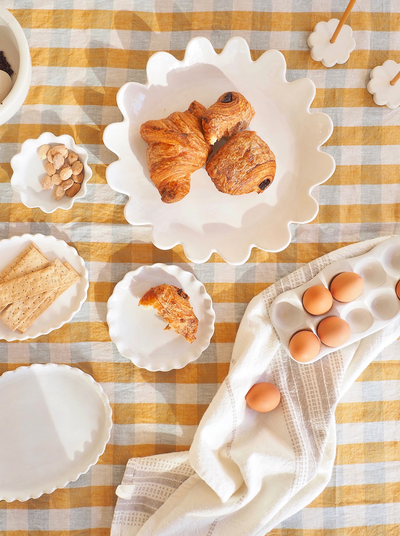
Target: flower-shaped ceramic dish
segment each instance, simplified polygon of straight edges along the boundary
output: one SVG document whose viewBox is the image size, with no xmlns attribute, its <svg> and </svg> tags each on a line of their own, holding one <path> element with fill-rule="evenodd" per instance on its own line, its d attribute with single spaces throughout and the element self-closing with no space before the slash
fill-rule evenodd
<svg viewBox="0 0 400 536">
<path fill-rule="evenodd" d="M 13 174 L 11 178 L 11 185 L 14 190 L 20 194 L 21 200 L 24 205 L 29 208 L 39 208 L 46 213 L 51 213 L 58 209 L 69 210 L 75 201 L 85 196 L 87 189 L 87 183 L 90 179 L 92 175 L 92 171 L 88 164 L 88 152 L 81 146 L 76 145 L 72 137 L 68 135 L 56 136 L 50 132 L 45 132 L 36 139 L 28 139 L 22 144 L 20 152 L 11 159 L 11 166 L 13 170 Z M 41 180 L 46 176 L 45 165 L 46 160 L 40 160 L 38 153 L 39 147 L 46 144 L 53 146 L 59 144 L 63 144 L 69 149 L 75 152 L 83 165 L 83 180 L 80 191 L 73 197 L 64 196 L 59 200 L 54 200 L 54 188 L 47 190 L 42 189 L 41 184 Z"/>
<path fill-rule="evenodd" d="M 372 94 L 375 104 L 382 106 L 385 105 L 389 108 L 394 109 L 400 105 L 400 80 L 392 86 L 390 82 L 399 73 L 399 64 L 392 60 L 387 60 L 380 66 L 378 66 L 371 70 L 370 76 L 370 80 L 367 86 L 367 90 Z"/>
<path fill-rule="evenodd" d="M 24 234 L 0 241 L 0 271 L 10 264 L 29 244 L 34 243 L 47 258 L 50 262 L 56 258 L 63 262 L 67 261 L 82 277 L 67 290 L 44 312 L 37 319 L 24 333 L 13 331 L 0 320 L 0 339 L 8 341 L 32 339 L 48 333 L 70 321 L 79 310 L 86 299 L 89 285 L 88 273 L 83 260 L 78 254 L 75 248 L 71 247 L 67 243 L 52 236 Z"/>
<path fill-rule="evenodd" d="M 343 64 L 348 61 L 351 52 L 355 49 L 356 43 L 352 35 L 352 30 L 350 26 L 344 24 L 335 42 L 331 44 L 331 39 L 339 23 L 339 19 L 332 19 L 327 22 L 323 21 L 319 22 L 315 27 L 307 42 L 311 49 L 310 53 L 313 61 L 321 61 L 324 66 L 328 68 L 332 67 L 337 64 Z"/>
<path fill-rule="evenodd" d="M 166 371 L 183 368 L 187 364 L 196 360 L 209 345 L 214 331 L 215 314 L 212 305 L 212 301 L 203 284 L 196 279 L 194 275 L 176 266 L 158 263 L 150 266 L 144 266 L 126 274 L 122 281 L 117 284 L 112 295 L 108 301 L 107 321 L 111 338 L 116 345 L 119 352 L 130 360 L 137 366 L 152 371 Z M 150 288 L 162 284 L 175 285 L 189 295 L 190 303 L 199 322 L 195 341 L 191 344 L 182 336 L 172 330 L 165 330 L 166 325 L 153 308 L 147 309 L 138 305 L 140 299 Z"/>
<path fill-rule="evenodd" d="M 334 158 L 319 149 L 332 133 L 332 120 L 324 113 L 310 113 L 310 105 L 315 95 L 315 85 L 307 78 L 288 83 L 285 77 L 286 67 L 284 56 L 276 50 L 266 52 L 256 61 L 252 61 L 248 45 L 243 38 L 231 38 L 221 53 L 217 55 L 208 39 L 198 37 L 189 41 L 183 61 L 179 61 L 168 53 L 160 52 L 153 55 L 147 65 L 148 84 L 127 83 L 118 92 L 117 101 L 124 118 L 123 122 L 111 124 L 105 130 L 103 143 L 120 158 L 108 166 L 106 174 L 108 183 L 115 190 L 130 197 L 125 207 L 125 218 L 133 225 L 153 225 L 152 240 L 159 249 L 169 249 L 181 243 L 188 258 L 197 263 L 205 262 L 213 252 L 217 252 L 230 264 L 241 264 L 247 261 L 253 246 L 268 251 L 281 251 L 291 242 L 290 222 L 305 223 L 314 219 L 318 211 L 318 204 L 311 194 L 311 190 L 328 179 L 335 170 Z M 255 116 L 250 126 L 269 145 L 276 156 L 277 172 L 272 185 L 261 194 L 253 193 L 237 196 L 225 195 L 216 189 L 204 168 L 192 174 L 190 193 L 181 201 L 171 204 L 163 203 L 156 188 L 150 180 L 146 160 L 147 144 L 140 138 L 140 125 L 150 119 L 164 118 L 174 111 L 184 111 L 194 99 L 208 107 L 223 93 L 230 90 L 241 92 L 255 108 Z"/>
<path fill-rule="evenodd" d="M 101 386 L 89 375 L 76 368 L 64 365 L 48 364 L 35 364 L 27 367 L 20 367 L 12 371 L 6 372 L 0 377 L 0 427 L 8 433 L 3 433 L 0 445 L 0 499 L 9 502 L 16 500 L 25 501 L 53 491 L 75 481 L 99 460 L 109 440 L 112 426 L 112 412 L 108 399 Z"/>
<path fill-rule="evenodd" d="M 31 81 L 32 70 L 31 59 L 28 43 L 26 37 L 22 28 L 13 15 L 4 7 L 0 6 L 0 49 L 4 54 L 14 73 L 11 76 L 13 85 L 11 90 L 0 105 L 0 125 L 9 120 L 21 107 L 28 93 Z"/>
</svg>

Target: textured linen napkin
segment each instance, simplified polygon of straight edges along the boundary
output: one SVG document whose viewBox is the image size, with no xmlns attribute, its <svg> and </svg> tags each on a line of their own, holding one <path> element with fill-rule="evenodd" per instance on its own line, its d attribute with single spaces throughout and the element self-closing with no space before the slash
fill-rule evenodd
<svg viewBox="0 0 400 536">
<path fill-rule="evenodd" d="M 359 375 L 382 349 L 400 336 L 400 323 L 394 320 L 381 330 L 341 350 L 334 351 L 313 364 L 300 364 L 292 360 L 284 349 L 270 320 L 270 306 L 277 295 L 307 282 L 326 266 L 337 260 L 364 254 L 386 238 L 380 238 L 348 246 L 315 260 L 271 286 L 253 299 L 248 306 L 237 333 L 229 373 L 200 422 L 189 452 L 177 453 L 132 459 L 128 462 L 122 484 L 117 489 L 118 500 L 113 519 L 111 536 L 174 536 L 182 534 L 204 536 L 262 536 L 286 518 L 298 512 L 320 494 L 330 479 L 336 451 L 335 409 L 340 399 Z M 245 404 L 245 396 L 251 386 L 261 381 L 267 381 L 276 385 L 281 393 L 281 403 L 273 412 L 263 414 L 253 411 Z"/>
</svg>

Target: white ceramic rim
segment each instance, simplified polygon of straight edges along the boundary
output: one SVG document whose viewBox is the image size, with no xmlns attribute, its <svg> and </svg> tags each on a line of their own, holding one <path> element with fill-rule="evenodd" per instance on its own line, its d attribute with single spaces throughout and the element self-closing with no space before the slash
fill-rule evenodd
<svg viewBox="0 0 400 536">
<path fill-rule="evenodd" d="M 1 337 L 0 340 L 5 340 L 8 342 L 17 341 L 23 341 L 29 339 L 35 339 L 43 335 L 45 335 L 61 327 L 70 321 L 81 308 L 86 299 L 89 286 L 89 281 L 88 272 L 86 268 L 84 260 L 73 246 L 69 246 L 64 240 L 57 239 L 51 235 L 43 235 L 38 233 L 34 235 L 29 234 L 17 235 L 7 239 L 0 240 L 0 253 L 1 251 L 1 244 L 5 241 L 14 242 L 28 240 L 35 243 L 35 239 L 43 240 L 42 239 L 59 243 L 60 246 L 64 248 L 68 248 L 68 251 L 76 257 L 80 264 L 81 269 L 80 274 L 81 278 L 80 281 L 85 282 L 85 286 L 83 290 L 83 296 L 79 303 L 78 307 L 70 313 L 69 318 L 65 317 L 60 320 L 58 324 L 45 331 L 39 331 L 37 334 L 29 335 L 17 332 L 15 336 L 7 337 L 8 338 Z"/>
<path fill-rule="evenodd" d="M 192 273 L 175 265 L 166 265 L 162 263 L 158 263 L 151 265 L 144 265 L 133 271 L 128 272 L 117 284 L 107 303 L 107 314 L 106 319 L 109 329 L 109 336 L 116 346 L 119 353 L 139 368 L 143 368 L 152 372 L 165 372 L 182 368 L 188 364 L 197 360 L 210 344 L 215 327 L 215 312 L 213 308 L 212 301 L 202 282 L 197 279 Z M 116 296 L 119 290 L 127 285 L 131 279 L 142 271 L 148 269 L 160 269 L 176 277 L 179 281 L 179 274 L 189 278 L 198 288 L 203 288 L 204 294 L 203 304 L 205 313 L 212 317 L 207 334 L 204 339 L 204 342 L 193 352 L 193 347 L 189 346 L 186 352 L 177 358 L 175 363 L 171 365 L 175 358 L 170 358 L 166 366 L 157 368 L 150 365 L 147 359 L 135 353 L 135 357 L 127 356 L 124 352 L 124 340 L 120 337 L 114 321 L 115 319 L 115 311 L 118 307 L 118 302 Z"/>
<path fill-rule="evenodd" d="M 53 486 L 33 495 L 26 496 L 4 497 L 0 496 L 0 500 L 4 500 L 7 502 L 12 502 L 16 500 L 23 502 L 32 499 L 36 499 L 45 494 L 49 494 L 58 489 L 63 488 L 72 482 L 75 482 L 81 475 L 86 474 L 91 467 L 97 463 L 99 458 L 104 452 L 111 435 L 112 423 L 112 410 L 108 398 L 101 385 L 90 375 L 78 368 L 67 365 L 62 365 L 51 363 L 46 364 L 35 364 L 19 367 L 11 371 L 4 372 L 0 377 L 1 378 L 7 375 L 14 375 L 23 374 L 27 369 L 56 368 L 66 370 L 70 373 L 80 375 L 99 396 L 104 405 L 106 421 L 106 425 L 103 432 L 103 439 L 101 448 L 90 460 L 87 466 L 86 470 L 73 474 L 66 480 L 61 480 Z"/>
</svg>

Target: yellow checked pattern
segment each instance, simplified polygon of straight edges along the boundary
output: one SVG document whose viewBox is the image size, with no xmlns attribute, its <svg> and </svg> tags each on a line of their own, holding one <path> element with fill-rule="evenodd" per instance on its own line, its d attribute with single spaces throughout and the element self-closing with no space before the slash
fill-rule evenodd
<svg viewBox="0 0 400 536">
<path fill-rule="evenodd" d="M 66 488 L 24 503 L 0 503 L 0 536 L 109 536 L 115 500 L 115 491 L 130 457 L 188 449 L 199 421 L 227 372 L 236 332 L 247 303 L 264 288 L 308 262 L 339 247 L 370 238 L 400 233 L 400 111 L 376 106 L 366 88 L 370 69 L 390 59 L 400 62 L 400 6 L 396 0 L 359 0 L 347 22 L 353 29 L 357 45 L 346 64 L 328 70 L 311 59 L 306 40 L 317 22 L 342 15 L 348 0 L 36 0 L 3 0 L 25 30 L 33 63 L 32 84 L 23 108 L 5 125 L 0 126 L 0 239 L 27 233 L 51 234 L 72 244 L 85 261 L 91 278 L 87 302 L 69 324 L 33 341 L 0 344 L 0 374 L 26 364 L 51 362 L 76 366 L 101 383 L 112 404 L 114 426 L 111 439 L 97 465 Z M 205 36 L 219 52 L 232 35 L 246 38 L 255 60 L 267 49 L 276 48 L 284 54 L 288 65 L 287 80 L 310 77 L 318 88 L 312 108 L 330 114 L 335 128 L 324 149 L 336 159 L 337 169 L 332 178 L 313 192 L 320 204 L 319 214 L 312 223 L 293 228 L 292 244 L 282 253 L 270 254 L 255 249 L 245 266 L 232 267 L 215 254 L 205 265 L 192 265 L 196 277 L 203 282 L 212 298 L 216 314 L 216 329 L 210 346 L 197 361 L 176 372 L 152 373 L 139 369 L 119 354 L 109 337 L 106 321 L 106 304 L 116 283 L 128 272 L 144 264 L 159 262 L 188 266 L 181 246 L 162 252 L 151 244 L 149 227 L 133 228 L 124 220 L 125 197 L 112 191 L 105 181 L 106 166 L 117 158 L 101 143 L 105 126 L 122 118 L 115 101 L 118 89 L 127 81 L 146 82 L 145 65 L 155 51 L 167 50 L 181 60 L 190 37 Z M 322 494 L 310 505 L 269 533 L 273 536 L 396 536 L 400 534 L 400 341 L 385 350 L 358 379 L 337 408 L 337 456 L 332 479 Z M 40 209 L 27 209 L 10 187 L 10 160 L 27 138 L 36 138 L 44 131 L 70 135 L 87 149 L 93 173 L 86 196 L 75 203 L 71 210 L 45 214 Z M 274 221 L 265 232 L 273 232 Z"/>
</svg>

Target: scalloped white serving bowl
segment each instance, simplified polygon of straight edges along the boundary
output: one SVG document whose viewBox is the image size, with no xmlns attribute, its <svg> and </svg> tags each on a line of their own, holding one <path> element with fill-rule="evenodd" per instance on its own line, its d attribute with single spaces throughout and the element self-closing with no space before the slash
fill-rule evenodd
<svg viewBox="0 0 400 536">
<path fill-rule="evenodd" d="M 310 105 L 315 95 L 315 86 L 309 78 L 287 83 L 285 57 L 277 50 L 266 51 L 257 61 L 252 61 L 249 48 L 245 40 L 238 37 L 230 39 L 221 53 L 217 55 L 208 39 L 197 37 L 188 43 L 184 59 L 180 61 L 165 52 L 156 53 L 149 60 L 147 66 L 148 84 L 127 83 L 118 91 L 117 102 L 124 118 L 122 122 L 107 126 L 104 133 L 104 144 L 120 158 L 108 166 L 106 175 L 110 188 L 129 196 L 125 209 L 125 218 L 133 225 L 151 225 L 153 245 L 165 250 L 182 243 L 186 256 L 195 263 L 206 262 L 213 252 L 218 252 L 229 264 L 242 264 L 248 259 L 253 246 L 271 252 L 282 251 L 291 241 L 290 224 L 310 222 L 318 213 L 318 204 L 311 194 L 313 188 L 327 180 L 334 173 L 335 163 L 332 157 L 319 149 L 330 136 L 333 128 L 331 119 L 324 113 L 310 113 Z M 255 109 L 255 116 L 249 128 L 266 141 L 276 155 L 277 163 L 276 179 L 263 194 L 252 193 L 240 196 L 229 196 L 216 189 L 204 168 L 195 172 L 192 176 L 190 193 L 181 201 L 173 204 L 164 204 L 150 179 L 146 162 L 147 145 L 139 135 L 140 125 L 147 120 L 163 118 L 177 110 L 184 111 L 194 99 L 209 107 L 223 93 L 231 90 L 238 91 L 248 99 Z"/>
<path fill-rule="evenodd" d="M 51 213 L 58 209 L 69 210 L 73 205 L 76 200 L 85 196 L 87 192 L 87 183 L 92 176 L 92 171 L 88 164 L 88 152 L 81 146 L 77 145 L 72 137 L 68 135 L 55 136 L 52 132 L 44 132 L 36 139 L 28 139 L 22 145 L 19 153 L 13 156 L 11 160 L 11 166 L 13 170 L 13 174 L 11 178 L 11 185 L 14 191 L 18 192 L 21 198 L 21 202 L 28 208 L 39 208 L 46 213 Z M 75 196 L 71 197 L 65 196 L 58 201 L 53 198 L 54 187 L 49 190 L 42 189 L 40 182 L 46 174 L 44 161 L 39 158 L 38 153 L 39 146 L 49 144 L 54 146 L 57 144 L 63 144 L 69 149 L 75 152 L 78 156 L 84 167 L 83 171 L 84 177 L 80 190 Z"/>
<path fill-rule="evenodd" d="M 103 453 L 109 440 L 112 426 L 112 412 L 108 399 L 101 386 L 89 375 L 76 368 L 65 365 L 47 364 L 36 364 L 4 373 L 0 378 L 0 427 L 3 432 L 0 444 L 0 499 L 9 502 L 16 500 L 25 501 L 53 491 L 75 481 L 95 464 Z"/>
<path fill-rule="evenodd" d="M 88 273 L 84 261 L 79 255 L 74 247 L 70 246 L 63 240 L 59 240 L 52 236 L 24 234 L 7 239 L 0 240 L 0 271 L 4 268 L 21 252 L 31 243 L 35 243 L 44 255 L 51 261 L 58 257 L 62 262 L 66 261 L 81 275 L 81 279 L 64 292 L 28 329 L 25 333 L 13 331 L 0 320 L 0 338 L 9 341 L 32 339 L 47 334 L 69 322 L 81 308 L 86 299 L 89 286 Z"/>
<path fill-rule="evenodd" d="M 129 359 L 137 366 L 152 371 L 168 371 L 174 369 L 179 369 L 196 360 L 209 345 L 214 331 L 215 314 L 212 305 L 212 301 L 203 284 L 195 278 L 193 274 L 174 265 L 167 265 L 159 263 L 149 266 L 143 266 L 136 270 L 128 273 L 116 286 L 107 304 L 107 320 L 110 336 L 121 355 Z M 140 299 L 150 288 L 161 284 L 171 284 L 183 289 L 188 295 L 195 314 L 199 321 L 198 329 L 195 342 L 190 343 L 182 336 L 172 330 L 165 330 L 166 325 L 153 308 L 146 309 L 138 305 Z"/>
</svg>

